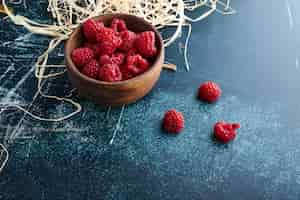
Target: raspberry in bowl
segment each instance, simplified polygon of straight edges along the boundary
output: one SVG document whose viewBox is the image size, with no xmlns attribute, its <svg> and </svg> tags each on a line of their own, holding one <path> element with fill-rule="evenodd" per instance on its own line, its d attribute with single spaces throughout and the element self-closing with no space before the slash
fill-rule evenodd
<svg viewBox="0 0 300 200">
<path fill-rule="evenodd" d="M 110 14 L 92 18 L 87 20 L 73 32 L 65 46 L 65 55 L 69 78 L 73 86 L 78 89 L 79 95 L 98 104 L 108 106 L 117 106 L 132 103 L 144 97 L 153 87 L 159 78 L 164 60 L 164 50 L 162 38 L 158 31 L 150 24 L 143 19 L 132 15 L 122 14 Z"/>
</svg>

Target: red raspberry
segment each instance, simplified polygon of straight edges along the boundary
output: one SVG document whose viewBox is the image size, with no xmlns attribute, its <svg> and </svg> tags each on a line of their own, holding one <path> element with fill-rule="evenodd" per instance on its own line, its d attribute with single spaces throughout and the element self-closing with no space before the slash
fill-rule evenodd
<svg viewBox="0 0 300 200">
<path fill-rule="evenodd" d="M 134 48 L 130 49 L 126 52 L 127 57 L 128 56 L 132 56 L 137 54 L 137 50 Z"/>
<path fill-rule="evenodd" d="M 133 50 L 135 40 L 136 38 L 136 34 L 134 32 L 127 30 L 126 31 L 122 31 L 120 34 L 120 36 L 122 39 L 122 45 L 118 48 L 121 50 L 125 52 L 127 52 L 131 50 L 132 48 Z"/>
<path fill-rule="evenodd" d="M 114 53 L 118 47 L 118 44 L 120 44 L 118 40 L 114 40 L 116 41 L 107 41 L 100 43 L 100 48 L 101 48 L 103 53 L 106 54 L 110 55 Z"/>
<path fill-rule="evenodd" d="M 130 79 L 134 77 L 134 75 L 124 68 L 122 68 L 124 67 L 120 68 L 122 75 L 122 80 L 126 80 Z"/>
<path fill-rule="evenodd" d="M 163 127 L 167 132 L 176 134 L 180 132 L 184 127 L 184 118 L 181 112 L 179 112 L 174 109 L 167 111 L 164 116 L 163 121 Z"/>
<path fill-rule="evenodd" d="M 83 47 L 85 48 L 78 48 L 73 50 L 71 55 L 72 59 L 72 60 L 76 66 L 80 69 L 81 68 L 88 63 L 94 58 L 94 51 L 89 48 Z"/>
<path fill-rule="evenodd" d="M 198 95 L 200 99 L 209 103 L 212 103 L 218 100 L 222 93 L 222 91 L 217 83 L 210 81 L 204 83 L 199 87 L 198 94 Z"/>
<path fill-rule="evenodd" d="M 232 123 L 228 123 L 221 121 L 222 122 L 217 122 L 214 126 L 214 134 L 215 136 L 220 142 L 227 143 L 233 140 L 236 136 L 236 129 L 240 128 L 240 124 L 236 123 L 230 124 Z"/>
<path fill-rule="evenodd" d="M 141 57 L 143 56 L 140 55 L 136 55 L 132 56 L 128 56 L 126 62 L 126 64 L 121 68 L 125 68 L 121 71 L 125 71 L 130 73 L 134 76 L 136 76 L 148 70 L 149 66 L 149 64 L 147 60 Z"/>
<path fill-rule="evenodd" d="M 115 33 L 112 29 L 108 28 L 103 28 L 97 35 L 97 41 L 100 42 L 100 49 L 101 49 L 103 54 L 109 54 L 109 55 L 113 53 L 122 43 L 122 39 L 118 36 Z"/>
<path fill-rule="evenodd" d="M 99 69 L 99 74 L 98 76 L 99 80 L 108 82 L 112 82 L 121 81 L 122 79 L 122 75 L 119 68 L 116 64 L 106 64 Z"/>
<path fill-rule="evenodd" d="M 145 31 L 147 32 L 143 32 L 138 35 L 135 41 L 135 46 L 138 51 L 142 56 L 147 57 L 152 57 L 156 55 L 157 51 L 157 50 L 155 46 L 155 33 L 152 31 Z"/>
<path fill-rule="evenodd" d="M 95 57 L 99 57 L 100 54 L 101 56 L 101 50 L 99 44 L 95 43 L 90 43 L 86 42 L 88 43 L 84 43 L 84 47 L 87 47 L 93 50 Z"/>
<path fill-rule="evenodd" d="M 105 27 L 103 28 L 98 32 L 97 37 L 97 41 L 100 42 L 111 42 L 118 41 L 118 48 L 121 44 L 122 42 L 121 38 L 118 35 L 114 30 L 110 28 Z"/>
<path fill-rule="evenodd" d="M 91 78 L 97 79 L 99 71 L 100 66 L 98 62 L 97 61 L 93 59 L 92 61 L 91 61 L 83 67 L 82 72 L 85 75 Z"/>
<path fill-rule="evenodd" d="M 112 62 L 120 66 L 121 65 L 123 64 L 125 59 L 125 55 L 122 53 L 116 53 L 112 55 Z"/>
<path fill-rule="evenodd" d="M 90 19 L 86 20 L 83 24 L 83 32 L 86 39 L 91 42 L 95 42 L 97 38 L 97 33 L 100 32 L 98 31 L 104 27 L 104 26 L 102 22 L 98 22 L 93 19 Z"/>
<path fill-rule="evenodd" d="M 125 21 L 121 19 L 115 18 L 112 20 L 111 27 L 115 32 L 119 32 L 127 30 L 127 27 Z"/>
<path fill-rule="evenodd" d="M 100 42 L 107 40 L 111 40 L 111 38 L 115 36 L 115 34 L 114 30 L 110 28 L 105 27 L 101 29 L 97 34 L 97 41 Z"/>
<path fill-rule="evenodd" d="M 102 55 L 99 60 L 100 65 L 109 64 L 117 64 L 119 66 L 123 64 L 125 57 L 126 56 L 122 53 L 115 53 L 111 56 L 107 55 Z"/>
<path fill-rule="evenodd" d="M 101 66 L 105 64 L 113 64 L 111 57 L 112 56 L 110 56 L 106 54 L 101 56 L 100 55 L 99 62 Z"/>
</svg>

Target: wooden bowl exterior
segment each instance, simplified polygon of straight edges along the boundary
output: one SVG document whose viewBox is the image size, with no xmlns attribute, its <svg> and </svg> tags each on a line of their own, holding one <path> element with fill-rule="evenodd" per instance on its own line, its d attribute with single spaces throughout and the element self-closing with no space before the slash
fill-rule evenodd
<svg viewBox="0 0 300 200">
<path fill-rule="evenodd" d="M 105 15 L 93 18 L 102 21 L 106 25 L 110 23 L 113 18 L 120 18 L 125 20 L 128 28 L 135 32 L 150 31 L 154 31 L 156 35 L 156 46 L 158 50 L 158 54 L 154 60 L 152 65 L 148 71 L 138 76 L 128 80 L 113 83 L 100 81 L 90 78 L 82 74 L 72 62 L 71 55 L 72 50 L 81 46 L 83 39 L 81 27 L 78 27 L 71 35 L 65 46 L 65 56 L 69 79 L 74 87 L 78 89 L 79 95 L 98 104 L 108 106 L 118 106 L 134 102 L 145 96 L 152 89 L 159 78 L 164 60 L 164 50 L 162 38 L 159 33 L 154 27 L 144 20 L 133 15 L 121 14 L 113 14 L 109 15 Z"/>
</svg>

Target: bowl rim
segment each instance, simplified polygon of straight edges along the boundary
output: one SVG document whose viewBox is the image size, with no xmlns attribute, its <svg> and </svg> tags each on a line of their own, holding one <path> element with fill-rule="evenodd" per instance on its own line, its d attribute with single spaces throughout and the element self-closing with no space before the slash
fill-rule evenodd
<svg viewBox="0 0 300 200">
<path fill-rule="evenodd" d="M 64 52 L 65 58 L 67 62 L 67 68 L 68 72 L 70 69 L 68 68 L 71 68 L 74 73 L 81 78 L 93 83 L 98 84 L 110 86 L 116 85 L 114 86 L 126 84 L 136 81 L 142 80 L 149 74 L 153 72 L 155 68 L 159 67 L 161 68 L 163 67 L 159 65 L 159 61 L 162 56 L 164 59 L 164 45 L 162 37 L 159 31 L 151 24 L 144 19 L 135 15 L 120 13 L 114 13 L 112 14 L 106 14 L 90 17 L 97 20 L 102 17 L 107 16 L 112 17 L 117 16 L 115 17 L 125 16 L 129 16 L 134 18 L 150 26 L 152 30 L 153 31 L 154 31 L 157 37 L 161 47 L 159 53 L 156 57 L 154 62 L 152 63 L 150 68 L 145 72 L 132 78 L 125 80 L 118 81 L 114 82 L 110 82 L 102 81 L 88 77 L 80 72 L 73 62 L 71 58 L 71 52 L 67 51 L 71 48 L 69 48 L 71 39 L 79 32 L 82 27 L 83 22 L 77 27 L 73 31 L 68 40 L 66 41 L 65 46 Z"/>
</svg>

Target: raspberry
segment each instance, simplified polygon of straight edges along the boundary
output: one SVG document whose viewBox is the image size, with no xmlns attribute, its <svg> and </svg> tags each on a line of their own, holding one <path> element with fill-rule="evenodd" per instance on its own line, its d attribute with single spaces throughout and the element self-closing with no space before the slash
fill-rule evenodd
<svg viewBox="0 0 300 200">
<path fill-rule="evenodd" d="M 87 47 L 93 50 L 95 57 L 99 57 L 100 53 L 101 55 L 101 50 L 99 44 L 95 43 L 90 43 L 86 42 L 85 44 L 84 42 L 84 47 Z"/>
<path fill-rule="evenodd" d="M 109 38 L 110 41 L 110 38 L 114 36 L 115 34 L 114 30 L 109 28 L 104 27 L 104 28 L 101 29 L 97 34 L 97 41 L 100 42 L 107 40 Z"/>
<path fill-rule="evenodd" d="M 132 56 L 137 54 L 137 50 L 135 48 L 131 48 L 133 49 L 130 49 L 126 52 L 127 56 Z"/>
<path fill-rule="evenodd" d="M 119 68 L 116 64 L 104 64 L 99 70 L 98 78 L 102 81 L 112 82 L 121 81 L 122 79 L 122 75 Z"/>
<path fill-rule="evenodd" d="M 175 109 L 170 109 L 172 110 L 167 111 L 164 116 L 163 121 L 163 127 L 167 132 L 176 134 L 180 132 L 184 127 L 184 118 L 181 112 L 176 111 Z"/>
<path fill-rule="evenodd" d="M 105 64 L 113 64 L 111 57 L 108 55 L 107 54 L 100 56 L 99 61 L 99 62 L 101 66 Z"/>
<path fill-rule="evenodd" d="M 116 41 L 107 41 L 100 43 L 100 48 L 101 48 L 103 53 L 110 55 L 114 53 L 118 47 L 119 41 L 115 40 Z"/>
<path fill-rule="evenodd" d="M 148 70 L 149 66 L 149 64 L 147 60 L 141 57 L 141 55 L 136 55 L 132 56 L 128 56 L 126 62 L 126 63 L 122 68 L 124 69 L 121 71 L 125 72 L 129 72 L 128 73 L 132 74 L 132 76 L 135 76 L 140 74 Z"/>
<path fill-rule="evenodd" d="M 97 34 L 97 41 L 100 42 L 113 41 L 118 39 L 121 40 L 114 30 L 110 28 L 105 27 L 101 29 L 100 29 L 98 33 Z M 121 43 L 121 41 L 119 45 L 120 47 Z"/>
<path fill-rule="evenodd" d="M 95 42 L 97 38 L 97 34 L 99 30 L 103 28 L 104 26 L 102 22 L 98 22 L 93 19 L 90 19 L 86 20 L 83 24 L 83 32 L 86 39 L 91 42 Z"/>
<path fill-rule="evenodd" d="M 198 94 L 198 95 L 200 99 L 209 103 L 212 103 L 218 100 L 222 93 L 222 91 L 217 83 L 210 81 L 204 83 L 199 87 Z"/>
<path fill-rule="evenodd" d="M 120 66 L 121 65 L 122 65 L 125 59 L 125 55 L 122 53 L 116 53 L 112 55 L 112 62 Z"/>
<path fill-rule="evenodd" d="M 122 39 L 122 45 L 118 48 L 121 50 L 125 52 L 127 52 L 134 48 L 134 42 L 136 38 L 136 34 L 134 32 L 127 30 L 126 31 L 122 31 L 120 34 L 120 36 Z"/>
<path fill-rule="evenodd" d="M 125 21 L 121 19 L 115 18 L 112 20 L 111 27 L 115 32 L 119 32 L 127 30 L 127 27 Z"/>
<path fill-rule="evenodd" d="M 236 136 L 236 129 L 240 128 L 240 124 L 236 123 L 230 124 L 232 123 L 228 123 L 221 121 L 222 122 L 217 122 L 214 126 L 214 135 L 220 142 L 227 143 L 233 140 Z"/>
<path fill-rule="evenodd" d="M 130 79 L 134 77 L 134 75 L 124 68 L 120 68 L 122 75 L 122 80 L 126 80 Z"/>
<path fill-rule="evenodd" d="M 152 57 L 156 55 L 157 51 L 157 50 L 155 46 L 155 33 L 152 31 L 145 31 L 147 32 L 143 32 L 138 35 L 135 41 L 135 46 L 138 51 L 142 56 L 147 57 Z"/>
<path fill-rule="evenodd" d="M 112 54 L 122 43 L 122 39 L 118 36 L 115 33 L 112 29 L 108 28 L 102 28 L 97 35 L 97 41 L 100 42 L 100 49 L 101 49 L 103 54 Z"/>
<path fill-rule="evenodd" d="M 126 56 L 122 53 L 115 53 L 111 56 L 107 55 L 102 55 L 99 60 L 100 65 L 109 64 L 117 64 L 119 66 L 123 64 L 125 57 Z"/>
<path fill-rule="evenodd" d="M 80 69 L 81 68 L 88 63 L 94 58 L 94 51 L 89 48 L 83 47 L 85 48 L 78 48 L 73 50 L 71 55 L 72 59 L 72 60 L 76 66 Z"/>
<path fill-rule="evenodd" d="M 100 66 L 98 62 L 97 61 L 93 59 L 92 61 L 91 61 L 83 67 L 82 72 L 85 75 L 91 78 L 97 79 L 99 71 Z"/>
</svg>

